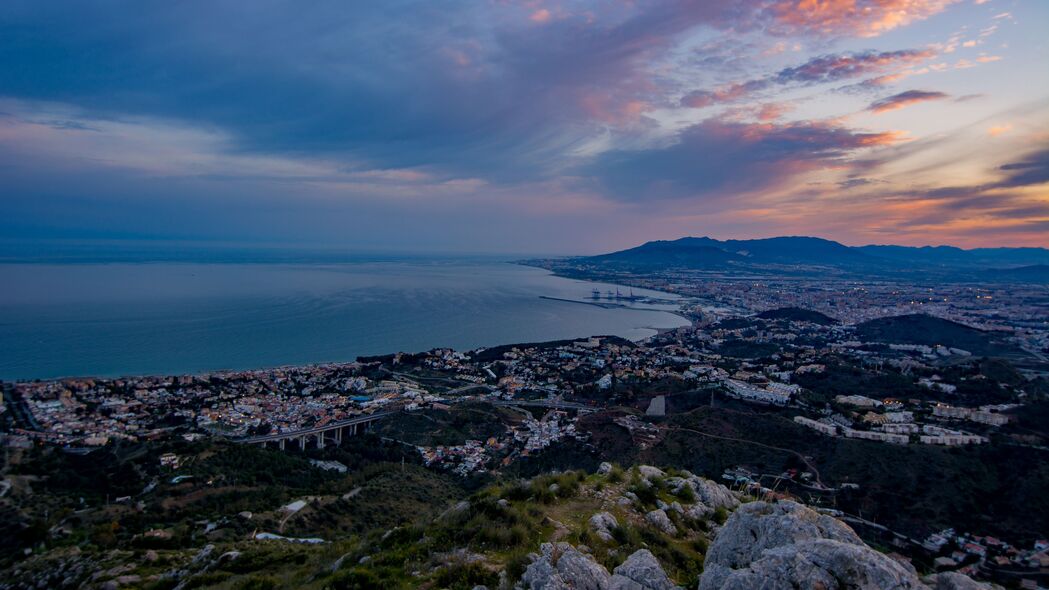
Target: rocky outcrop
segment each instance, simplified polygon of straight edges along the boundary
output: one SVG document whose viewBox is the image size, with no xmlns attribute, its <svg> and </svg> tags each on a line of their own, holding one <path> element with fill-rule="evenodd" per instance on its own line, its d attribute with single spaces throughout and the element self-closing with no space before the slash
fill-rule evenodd
<svg viewBox="0 0 1049 590">
<path fill-rule="evenodd" d="M 775 503 L 755 502 L 741 506 L 727 521 L 708 551 L 699 590 L 745 590 L 756 588 L 771 590 L 802 588 L 820 588 L 824 590 L 880 590 L 885 588 L 921 590 L 930 590 L 928 586 L 921 581 L 912 567 L 876 551 L 864 544 L 850 527 L 833 518 L 823 515 L 794 502 L 783 501 Z M 970 590 L 966 585 L 943 586 L 959 590 Z"/>
<path fill-rule="evenodd" d="M 654 556 L 648 550 L 639 550 L 631 555 L 610 573 L 589 555 L 580 551 L 568 543 L 543 543 L 540 554 L 532 556 L 533 560 L 523 575 L 517 587 L 521 589 L 537 590 L 673 590 L 677 588 L 669 578 Z"/>
<path fill-rule="evenodd" d="M 612 531 L 618 528 L 619 524 L 616 518 L 608 512 L 602 512 L 593 515 L 589 520 L 589 525 L 597 537 L 604 541 L 609 542 L 613 540 Z"/>
<path fill-rule="evenodd" d="M 674 590 L 679 588 L 669 578 L 653 554 L 644 548 L 632 554 L 620 565 L 614 568 L 610 586 L 614 590 Z"/>
<path fill-rule="evenodd" d="M 727 488 L 714 482 L 697 476 L 685 471 L 684 474 L 684 479 L 687 485 L 691 486 L 697 497 L 700 502 L 713 510 L 720 508 L 724 508 L 727 510 L 735 509 L 740 503 L 736 495 Z"/>
<path fill-rule="evenodd" d="M 639 465 L 638 470 L 639 474 L 643 479 L 648 480 L 655 478 L 662 478 L 666 477 L 666 473 L 663 471 L 655 467 L 646 465 Z"/>
<path fill-rule="evenodd" d="M 662 532 L 669 535 L 676 535 L 678 531 L 676 527 L 669 518 L 664 510 L 660 509 L 656 509 L 645 514 L 645 520 L 650 524 Z"/>
<path fill-rule="evenodd" d="M 608 571 L 591 557 L 579 551 L 568 543 L 543 543 L 540 548 L 541 554 L 534 556 L 533 561 L 522 576 L 519 587 L 531 590 L 560 590 L 564 589 L 587 590 L 604 590 L 610 587 L 611 577 Z"/>
<path fill-rule="evenodd" d="M 997 585 L 988 583 L 978 582 L 961 573 L 955 572 L 943 572 L 926 577 L 924 580 L 933 590 L 989 590 L 1000 589 L 1001 587 Z"/>
</svg>

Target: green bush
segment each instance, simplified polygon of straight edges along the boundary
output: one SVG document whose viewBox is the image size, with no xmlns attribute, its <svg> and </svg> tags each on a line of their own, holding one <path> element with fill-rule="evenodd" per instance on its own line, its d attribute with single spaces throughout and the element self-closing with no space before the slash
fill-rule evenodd
<svg viewBox="0 0 1049 590">
<path fill-rule="evenodd" d="M 690 504 L 695 502 L 697 499 L 695 492 L 691 485 L 682 485 L 676 493 L 675 495 L 683 502 Z"/>
<path fill-rule="evenodd" d="M 479 563 L 474 562 L 470 563 L 460 563 L 451 565 L 438 571 L 435 581 L 438 587 L 443 588 L 470 590 L 478 585 L 493 587 L 498 584 L 498 574 L 487 569 Z"/>
<path fill-rule="evenodd" d="M 275 590 L 280 587 L 280 582 L 275 578 L 271 576 L 252 576 L 242 581 L 234 587 L 238 590 Z"/>
<path fill-rule="evenodd" d="M 357 567 L 350 570 L 346 570 L 338 572 L 332 577 L 328 586 L 332 590 L 370 590 L 383 587 L 382 580 L 372 572 L 364 568 Z"/>
</svg>

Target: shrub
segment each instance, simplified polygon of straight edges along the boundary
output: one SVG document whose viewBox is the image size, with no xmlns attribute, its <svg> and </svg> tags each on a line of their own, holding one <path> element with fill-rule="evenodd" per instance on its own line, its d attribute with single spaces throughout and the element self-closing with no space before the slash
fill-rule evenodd
<svg viewBox="0 0 1049 590">
<path fill-rule="evenodd" d="M 332 577 L 329 587 L 333 590 L 369 590 L 383 587 L 382 580 L 372 572 L 366 569 L 357 567 L 350 570 L 346 570 L 338 572 Z"/>
<path fill-rule="evenodd" d="M 456 563 L 438 571 L 435 581 L 439 588 L 463 589 L 468 590 L 478 585 L 495 587 L 498 583 L 498 575 L 476 562 L 470 563 Z"/>
<path fill-rule="evenodd" d="M 234 587 L 238 590 L 275 590 L 280 587 L 279 581 L 275 578 L 271 576 L 253 576 L 242 581 Z"/>
<path fill-rule="evenodd" d="M 695 492 L 691 485 L 682 485 L 675 495 L 684 502 L 689 504 L 694 503 L 697 499 Z"/>
</svg>

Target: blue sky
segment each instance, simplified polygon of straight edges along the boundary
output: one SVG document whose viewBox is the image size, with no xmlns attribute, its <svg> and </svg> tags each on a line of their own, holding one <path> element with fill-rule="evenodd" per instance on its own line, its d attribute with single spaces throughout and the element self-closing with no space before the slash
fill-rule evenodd
<svg viewBox="0 0 1049 590">
<path fill-rule="evenodd" d="M 282 243 L 377 249 L 590 253 L 683 234 L 733 238 L 805 234 L 859 243 L 1049 246 L 1049 5 L 1039 0 L 959 0 L 519 1 L 253 2 L 8 2 L 0 4 L 0 234 L 17 239 L 147 239 Z"/>
</svg>

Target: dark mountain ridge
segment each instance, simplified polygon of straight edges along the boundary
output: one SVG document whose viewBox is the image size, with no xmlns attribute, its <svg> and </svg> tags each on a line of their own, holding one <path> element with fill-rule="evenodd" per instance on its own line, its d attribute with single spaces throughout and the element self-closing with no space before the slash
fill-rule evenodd
<svg viewBox="0 0 1049 590">
<path fill-rule="evenodd" d="M 595 256 L 579 258 L 573 261 L 608 267 L 635 270 L 689 269 L 708 270 L 754 267 L 775 268 L 803 266 L 832 268 L 848 272 L 873 273 L 917 272 L 931 270 L 955 274 L 961 278 L 980 280 L 990 278 L 1020 280 L 1027 279 L 1039 282 L 1047 280 L 1044 267 L 1049 264 L 1049 248 L 981 248 L 968 250 L 951 246 L 930 246 L 918 247 L 879 245 L 852 247 L 827 239 L 802 236 L 785 236 L 750 240 L 718 240 L 707 237 L 686 237 L 675 240 L 651 241 L 630 249 Z"/>
</svg>

